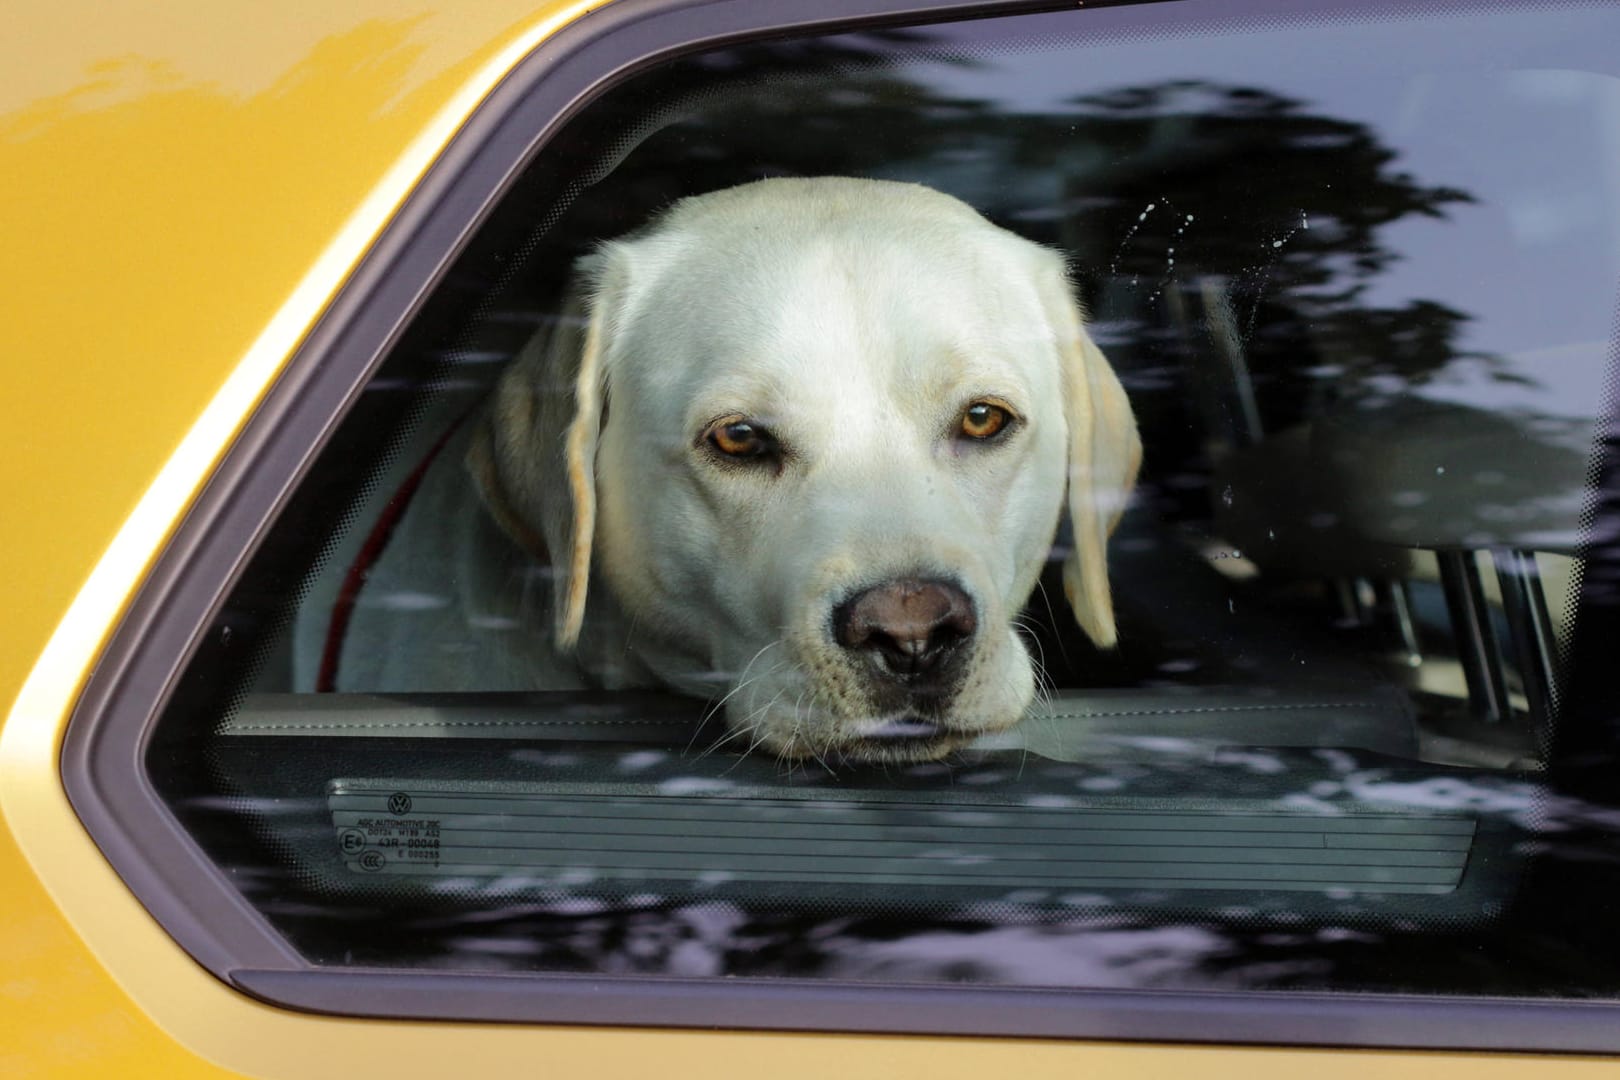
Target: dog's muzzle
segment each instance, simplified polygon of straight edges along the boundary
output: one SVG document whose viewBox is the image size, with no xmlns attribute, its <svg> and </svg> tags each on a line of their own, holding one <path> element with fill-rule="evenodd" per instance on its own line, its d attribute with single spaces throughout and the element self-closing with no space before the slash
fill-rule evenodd
<svg viewBox="0 0 1620 1080">
<path fill-rule="evenodd" d="M 833 636 L 864 675 L 875 704 L 884 712 L 936 715 L 960 685 L 978 623 L 973 603 L 965 591 L 951 582 L 906 578 L 867 588 L 835 607 L 832 617 Z"/>
</svg>

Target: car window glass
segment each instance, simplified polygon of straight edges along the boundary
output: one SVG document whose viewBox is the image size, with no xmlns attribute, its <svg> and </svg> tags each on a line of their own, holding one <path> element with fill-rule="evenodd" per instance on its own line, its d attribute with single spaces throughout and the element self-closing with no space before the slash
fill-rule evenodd
<svg viewBox="0 0 1620 1080">
<path fill-rule="evenodd" d="M 1616 991 L 1602 851 L 1613 828 L 1590 779 L 1612 766 L 1600 656 L 1614 559 L 1603 446 L 1613 416 L 1615 288 L 1620 279 L 1620 97 L 1612 7 L 1575 3 L 1194 24 L 1169 33 L 1133 29 L 1131 7 L 743 44 L 659 64 L 589 103 L 494 209 L 340 426 L 233 589 L 158 724 L 145 765 L 168 805 L 300 957 L 322 968 L 820 978 L 847 982 L 1590 997 Z"/>
</svg>

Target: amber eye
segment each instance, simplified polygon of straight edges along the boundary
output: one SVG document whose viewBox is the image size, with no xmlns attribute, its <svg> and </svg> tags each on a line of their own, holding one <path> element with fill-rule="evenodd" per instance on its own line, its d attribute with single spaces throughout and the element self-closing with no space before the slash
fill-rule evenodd
<svg viewBox="0 0 1620 1080">
<path fill-rule="evenodd" d="M 964 411 L 960 423 L 960 432 L 966 437 L 978 440 L 990 439 L 1001 433 L 1011 419 L 1011 414 L 1006 408 L 987 402 L 978 402 L 971 405 Z"/>
<path fill-rule="evenodd" d="M 743 417 L 728 417 L 714 423 L 706 430 L 706 440 L 717 450 L 728 457 L 745 459 L 760 457 L 776 450 L 776 442 L 769 432 Z"/>
</svg>

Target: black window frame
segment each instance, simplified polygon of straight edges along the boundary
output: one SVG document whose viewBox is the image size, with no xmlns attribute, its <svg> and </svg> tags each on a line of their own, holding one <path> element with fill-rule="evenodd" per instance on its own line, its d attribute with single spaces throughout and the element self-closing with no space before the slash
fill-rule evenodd
<svg viewBox="0 0 1620 1080">
<path fill-rule="evenodd" d="M 60 767 L 70 800 L 98 846 L 148 910 L 192 957 L 231 986 L 269 1002 L 302 1010 L 357 1016 L 862 1032 L 1043 1036 L 1210 1042 L 1590 1052 L 1620 1052 L 1620 1005 L 1598 1002 L 1259 992 L 1211 993 L 857 985 L 816 981 L 478 974 L 319 969 L 298 956 L 243 899 L 162 802 L 143 766 L 154 724 L 197 644 L 281 507 L 426 297 L 511 183 L 584 103 L 639 71 L 668 58 L 745 40 L 1062 9 L 1073 3 L 962 3 L 955 0 L 618 0 L 564 28 L 518 64 L 453 139 L 294 355 L 165 548 L 110 641 L 71 718 Z M 1322 21 L 1366 8 L 1350 0 L 1330 11 L 1302 10 L 1288 0 L 1229 0 L 1200 6 L 1183 0 L 1141 0 L 1141 15 L 1170 33 L 1256 21 Z M 1452 4 L 1414 4 L 1415 12 L 1444 13 Z M 1612 459 L 1603 496 L 1614 499 Z M 1125 6 L 1093 0 L 1085 8 Z"/>
</svg>

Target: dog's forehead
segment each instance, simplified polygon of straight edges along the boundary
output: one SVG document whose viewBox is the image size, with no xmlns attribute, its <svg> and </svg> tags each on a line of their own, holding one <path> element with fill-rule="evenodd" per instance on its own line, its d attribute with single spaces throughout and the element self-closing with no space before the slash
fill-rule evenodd
<svg viewBox="0 0 1620 1080">
<path fill-rule="evenodd" d="M 891 216 L 870 209 L 841 215 L 705 215 L 644 237 L 628 253 L 636 295 L 625 332 L 628 355 L 657 355 L 659 362 L 624 374 L 661 393 L 694 392 L 717 383 L 757 386 L 774 397 L 815 398 L 880 393 L 932 384 L 998 380 L 1043 381 L 1039 358 L 1050 355 L 1051 328 L 1041 306 L 1035 275 L 1051 266 L 1050 253 L 994 227 L 970 212 L 943 216 L 908 212 Z"/>
</svg>

